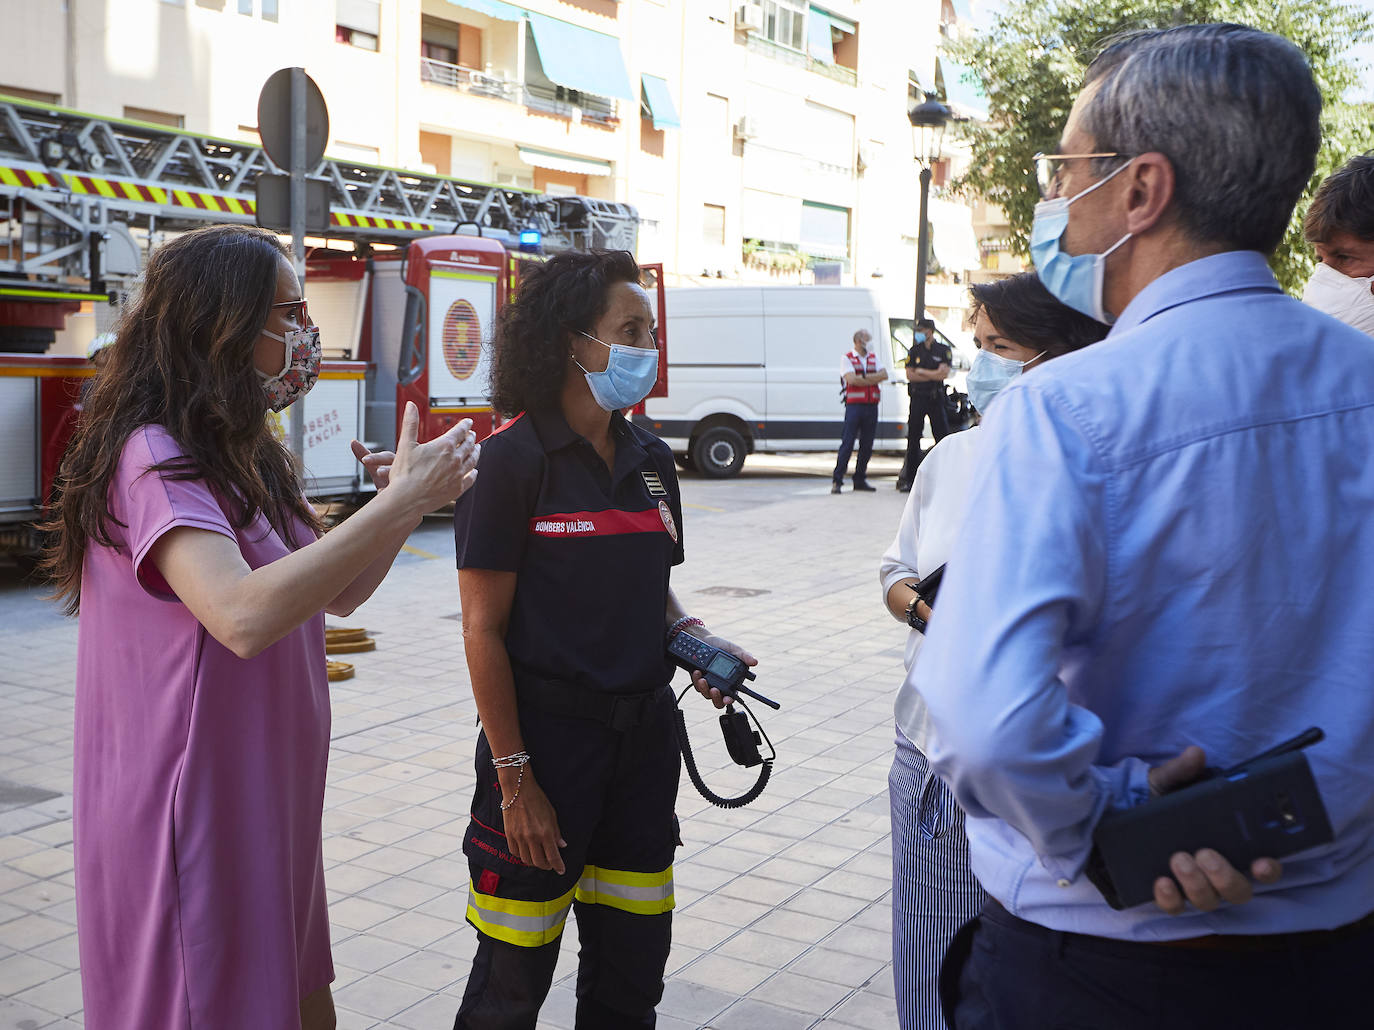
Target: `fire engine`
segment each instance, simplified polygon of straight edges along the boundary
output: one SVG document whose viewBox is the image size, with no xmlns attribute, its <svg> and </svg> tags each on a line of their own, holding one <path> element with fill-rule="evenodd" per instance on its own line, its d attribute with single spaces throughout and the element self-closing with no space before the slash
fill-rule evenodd
<svg viewBox="0 0 1374 1030">
<path fill-rule="evenodd" d="M 310 174 L 329 190 L 329 231 L 307 255 L 304 289 L 311 318 L 320 326 L 325 358 L 320 381 L 303 402 L 305 487 L 312 498 L 357 497 L 371 488 L 346 444 L 354 436 L 375 448 L 393 448 L 404 403 L 413 399 L 421 412 L 420 439 L 436 436 L 462 418 L 472 418 L 480 437 L 490 432 L 495 417 L 486 397 L 487 348 L 495 314 L 518 286 L 522 268 L 564 249 L 636 249 L 638 217 L 629 204 L 578 196 L 559 196 L 325 157 Z M 111 330 L 148 252 L 171 234 L 214 222 L 254 223 L 256 176 L 280 171 L 258 145 L 0 96 L 0 535 L 0 548 L 28 550 L 37 542 L 32 525 L 48 503 L 60 461 L 80 413 L 82 386 L 96 371 L 82 356 L 46 354 L 71 314 L 92 310 L 97 333 Z M 659 314 L 660 379 L 651 397 L 667 392 L 662 267 L 650 264 L 644 271 Z"/>
</svg>

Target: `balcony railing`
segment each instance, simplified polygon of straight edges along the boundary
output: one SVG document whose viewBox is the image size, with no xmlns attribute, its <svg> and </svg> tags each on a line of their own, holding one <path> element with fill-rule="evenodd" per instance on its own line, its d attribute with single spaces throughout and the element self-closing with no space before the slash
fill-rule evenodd
<svg viewBox="0 0 1374 1030">
<path fill-rule="evenodd" d="M 818 60 L 805 53 L 780 44 L 754 33 L 748 36 L 748 45 L 750 49 L 786 63 L 809 70 L 848 85 L 857 85 L 857 74 L 855 70 L 844 66 Z"/>
<path fill-rule="evenodd" d="M 420 71 L 422 81 L 463 92 L 518 102 L 519 84 L 499 76 L 491 75 L 481 71 L 422 57 Z"/>
<path fill-rule="evenodd" d="M 522 104 L 532 110 L 609 127 L 619 125 L 615 101 L 583 94 L 560 87 L 521 83 L 506 78 L 428 58 L 421 57 L 420 75 L 423 82 L 465 93 Z"/>
</svg>

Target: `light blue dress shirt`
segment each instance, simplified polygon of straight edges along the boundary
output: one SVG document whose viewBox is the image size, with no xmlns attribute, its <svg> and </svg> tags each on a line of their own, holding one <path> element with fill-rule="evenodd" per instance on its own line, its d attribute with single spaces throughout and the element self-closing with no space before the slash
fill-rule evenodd
<svg viewBox="0 0 1374 1030">
<path fill-rule="evenodd" d="M 989 892 L 1015 914 L 1052 928 L 1126 939 L 1166 939 L 1212 933 L 1266 933 L 1335 927 L 1374 910 L 1374 411 L 1374 347 L 1369 337 L 1282 294 L 1260 253 L 1230 252 L 1189 263 L 1155 280 L 1130 303 L 1105 341 L 1056 360 L 1007 388 L 992 406 L 967 517 L 911 681 L 928 701 L 933 725 L 929 756 L 967 811 L 973 869 Z M 1170 918 L 1151 904 L 1116 913 L 1081 873 L 1103 810 L 1145 801 L 1148 768 L 1197 743 L 1216 767 L 1241 761 L 1313 725 L 1328 735 L 1307 752 L 1335 831 L 1335 843 L 1285 860 L 1283 878 L 1248 904 Z"/>
</svg>

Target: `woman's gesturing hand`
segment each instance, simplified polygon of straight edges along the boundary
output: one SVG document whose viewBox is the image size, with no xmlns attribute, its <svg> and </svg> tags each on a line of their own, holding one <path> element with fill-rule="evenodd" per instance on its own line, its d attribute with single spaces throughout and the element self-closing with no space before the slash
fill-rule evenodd
<svg viewBox="0 0 1374 1030">
<path fill-rule="evenodd" d="M 564 874 L 565 866 L 559 849 L 568 846 L 560 832 L 555 811 L 535 779 L 530 767 L 525 765 L 523 779 L 518 776 L 519 769 L 499 770 L 503 799 L 508 802 L 515 796 L 514 803 L 503 811 L 504 827 L 508 843 L 514 855 L 527 865 Z"/>
<path fill-rule="evenodd" d="M 407 402 L 397 447 L 386 474 L 387 481 L 394 487 L 414 494 L 420 512 L 432 511 L 460 497 L 475 480 L 480 448 L 473 433 L 471 419 L 464 419 L 436 439 L 423 444 L 417 443 L 419 415 L 414 402 Z"/>
<path fill-rule="evenodd" d="M 394 451 L 383 451 L 371 452 L 361 441 L 354 439 L 351 443 L 351 449 L 358 461 L 362 464 L 379 492 L 389 485 L 391 466 L 397 458 Z"/>
</svg>

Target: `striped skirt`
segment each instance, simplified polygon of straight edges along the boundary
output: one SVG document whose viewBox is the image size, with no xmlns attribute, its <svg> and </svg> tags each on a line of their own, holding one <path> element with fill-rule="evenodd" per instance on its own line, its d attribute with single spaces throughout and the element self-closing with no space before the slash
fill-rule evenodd
<svg viewBox="0 0 1374 1030">
<path fill-rule="evenodd" d="M 901 1030 L 945 1030 L 937 992 L 938 973 L 951 940 L 962 926 L 978 915 L 987 896 L 970 870 L 964 814 L 946 785 L 930 770 L 927 758 L 899 731 L 895 758 L 889 776 L 892 835 L 893 884 L 892 901 L 893 931 L 893 966 L 897 1009 Z"/>
</svg>

